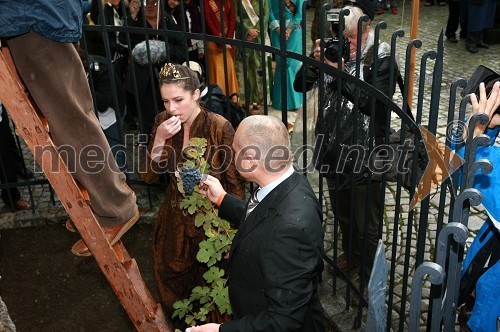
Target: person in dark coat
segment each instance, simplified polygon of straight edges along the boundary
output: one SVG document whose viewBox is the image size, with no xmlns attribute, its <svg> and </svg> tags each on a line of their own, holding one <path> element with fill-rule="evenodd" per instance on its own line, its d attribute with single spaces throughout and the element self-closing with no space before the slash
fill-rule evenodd
<svg viewBox="0 0 500 332">
<path fill-rule="evenodd" d="M 9 124 L 9 118 L 7 117 L 7 113 L 3 108 L 1 101 L 0 102 L 0 179 L 0 183 L 5 184 L 17 182 L 17 175 L 19 167 L 24 168 L 26 173 L 29 172 L 33 176 L 32 172 L 25 168 Z M 28 210 L 32 207 L 27 201 L 22 198 L 20 192 L 17 187 L 12 187 L 1 190 L 1 198 L 5 205 L 9 206 L 13 211 L 20 210 Z"/>
<path fill-rule="evenodd" d="M 138 114 L 140 108 L 140 119 L 142 123 L 142 133 L 149 135 L 152 131 L 155 117 L 162 108 L 162 103 L 157 80 L 159 70 L 165 62 L 170 62 L 180 64 L 187 60 L 187 47 L 186 40 L 178 34 L 166 37 L 155 35 L 149 35 L 149 40 L 168 40 L 165 46 L 166 50 L 166 58 L 160 59 L 151 59 L 151 67 L 147 64 L 141 65 L 132 57 L 132 61 L 136 61 L 133 66 L 130 64 L 125 82 L 125 89 L 127 93 L 127 105 L 132 114 Z M 139 5 L 138 10 L 136 13 L 131 9 L 130 26 L 153 29 L 163 29 L 169 31 L 180 31 L 179 25 L 171 13 L 164 8 L 161 1 L 151 0 L 147 0 L 144 6 Z M 130 36 L 132 49 L 145 40 L 145 34 L 131 34 Z M 130 4 L 131 8 L 136 6 L 133 0 Z M 139 104 L 136 104 L 135 97 L 139 98 Z"/>
<path fill-rule="evenodd" d="M 202 19 L 198 1 L 194 0 L 184 0 L 183 5 L 177 7 L 173 9 L 173 14 L 177 21 L 177 22 L 181 29 L 191 33 L 202 33 L 201 25 L 203 21 Z M 190 61 L 194 61 L 200 64 L 200 65 L 205 72 L 205 57 L 204 44 L 203 40 L 191 39 L 187 39 L 188 52 Z M 182 16 L 181 12 L 182 8 L 184 11 Z"/>
<path fill-rule="evenodd" d="M 465 39 L 467 31 L 467 23 L 460 20 L 462 10 L 466 11 L 466 8 L 462 9 L 460 0 L 450 0 L 448 4 L 449 8 L 449 13 L 445 33 L 448 41 L 452 43 L 457 43 L 458 41 L 456 33 L 460 25 L 460 38 Z"/>
<path fill-rule="evenodd" d="M 257 115 L 245 118 L 236 131 L 234 143 L 238 170 L 243 177 L 258 186 L 249 201 L 243 201 L 225 192 L 218 180 L 210 176 L 201 182 L 209 188 L 198 190 L 219 206 L 219 216 L 239 226 L 230 250 L 228 273 L 229 296 L 233 312 L 233 320 L 220 324 L 207 324 L 187 329 L 192 332 L 220 332 L 281 331 L 285 332 L 302 331 L 325 331 L 323 309 L 321 305 L 317 288 L 323 267 L 323 234 L 319 202 L 305 176 L 295 172 L 292 166 L 289 135 L 286 127 L 279 119 L 262 115 Z"/>
<path fill-rule="evenodd" d="M 90 14 L 91 19 L 95 24 L 113 26 L 117 26 L 119 27 L 124 25 L 128 9 L 122 0 L 106 0 L 102 5 L 103 14 L 99 12 L 100 6 L 99 1 L 92 1 L 91 5 Z M 125 34 L 118 31 L 110 31 L 108 34 L 108 38 L 112 61 L 116 72 L 122 83 L 124 81 L 128 66 L 128 47 Z"/>
<path fill-rule="evenodd" d="M 121 171 L 125 172 L 127 168 L 123 134 L 123 121 L 126 113 L 125 100 L 125 94 L 122 83 L 118 75 L 117 71 L 112 72 L 110 69 L 113 63 L 101 56 L 95 55 L 87 55 L 83 49 L 76 47 L 88 77 L 93 97 L 96 107 L 96 114 L 110 146 L 113 155 Z M 116 92 L 117 103 L 115 106 L 114 96 Z"/>
<path fill-rule="evenodd" d="M 484 33 L 486 29 L 493 27 L 496 10 L 496 0 L 461 0 L 461 22 L 467 22 L 467 30 L 466 49 L 471 53 L 477 53 L 479 48 L 489 48 L 488 44 L 484 42 Z"/>
<path fill-rule="evenodd" d="M 326 177 L 335 218 L 339 223 L 342 233 L 342 246 L 347 260 L 338 263 L 354 270 L 364 262 L 360 272 L 366 282 L 370 276 L 379 238 L 383 209 L 383 196 L 384 188 L 381 181 L 369 180 L 370 167 L 368 157 L 375 146 L 383 143 L 385 137 L 387 116 L 389 116 L 382 101 L 374 100 L 374 112 L 372 117 L 372 97 L 361 88 L 357 99 L 354 83 L 342 81 L 341 94 L 337 93 L 337 78 L 325 75 L 324 82 L 325 86 L 324 107 L 322 121 L 318 121 L 315 128 L 318 139 L 315 152 L 318 156 L 317 168 Z M 378 54 L 374 54 L 374 35 L 369 22 L 363 22 L 362 30 L 358 32 L 358 22 L 364 14 L 360 8 L 352 6 L 345 6 L 351 12 L 345 18 L 344 38 L 350 40 L 350 55 L 347 61 L 341 60 L 344 71 L 365 81 L 391 97 L 396 88 L 388 86 L 391 78 L 394 83 L 397 79 L 397 70 L 390 71 L 392 59 L 389 43 L 381 42 L 377 50 Z M 360 33 L 360 49 L 361 73 L 357 73 L 357 45 Z M 323 50 L 318 39 L 317 47 L 314 51 L 314 57 L 319 60 Z M 325 63 L 337 68 L 339 63 L 333 63 L 326 58 Z M 369 132 L 373 125 L 373 135 Z M 362 254 L 366 246 L 366 255 Z M 360 149 L 367 153 L 359 153 Z M 374 59 L 371 63 L 368 58 Z M 393 62 L 394 68 L 398 66 Z M 376 64 L 377 72 L 374 70 Z"/>
</svg>

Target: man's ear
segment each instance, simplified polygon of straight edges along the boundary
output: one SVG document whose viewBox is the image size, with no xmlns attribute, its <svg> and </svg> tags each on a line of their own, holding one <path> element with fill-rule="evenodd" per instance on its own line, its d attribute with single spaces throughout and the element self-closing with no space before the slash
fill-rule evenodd
<svg viewBox="0 0 500 332">
<path fill-rule="evenodd" d="M 368 21 L 368 23 L 365 30 L 365 34 L 368 35 L 371 29 L 371 21 Z"/>
<path fill-rule="evenodd" d="M 244 154 L 245 159 L 255 161 L 257 160 L 256 156 L 257 156 L 255 149 L 251 148 L 247 148 L 249 149 L 245 149 Z"/>
</svg>

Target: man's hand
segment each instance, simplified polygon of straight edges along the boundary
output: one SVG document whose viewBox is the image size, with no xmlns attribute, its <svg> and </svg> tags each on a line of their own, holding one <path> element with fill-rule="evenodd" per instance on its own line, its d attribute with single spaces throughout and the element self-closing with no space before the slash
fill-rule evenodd
<svg viewBox="0 0 500 332">
<path fill-rule="evenodd" d="M 220 196 L 226 193 L 218 179 L 212 176 L 208 175 L 205 180 L 203 178 L 198 187 L 198 192 L 203 195 L 207 196 L 212 203 L 216 203 Z"/>
<path fill-rule="evenodd" d="M 129 3 L 129 7 L 130 17 L 133 19 L 131 20 L 136 20 L 138 12 L 141 6 L 141 5 L 139 0 L 131 0 Z"/>
<path fill-rule="evenodd" d="M 476 122 L 476 126 L 474 130 L 474 137 L 485 132 L 486 127 L 493 128 L 500 125 L 500 115 L 497 111 L 500 106 L 500 82 L 496 82 L 493 86 L 489 97 L 486 96 L 486 91 L 484 83 L 480 83 L 479 88 L 480 94 L 478 103 L 477 96 L 472 93 L 470 98 L 472 106 L 472 115 L 479 113 L 484 113 L 489 116 L 489 121 L 487 125 L 482 125 Z"/>
<path fill-rule="evenodd" d="M 186 329 L 186 332 L 218 332 L 220 324 L 211 323 L 203 325 L 191 327 Z"/>
</svg>

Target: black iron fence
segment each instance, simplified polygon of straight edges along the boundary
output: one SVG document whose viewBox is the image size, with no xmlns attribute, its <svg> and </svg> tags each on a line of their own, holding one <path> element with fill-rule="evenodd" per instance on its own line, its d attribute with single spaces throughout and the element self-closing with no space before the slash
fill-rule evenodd
<svg viewBox="0 0 500 332">
<path fill-rule="evenodd" d="M 100 91 L 95 78 L 106 68 L 111 103 L 116 115 L 116 128 L 108 137 L 115 150 L 120 165 L 134 185 L 146 186 L 137 175 L 136 159 L 129 156 L 148 141 L 153 117 L 163 108 L 157 82 L 158 67 L 169 61 L 198 61 L 207 86 L 215 82 L 210 67 L 216 66 L 228 73 L 234 56 L 241 104 L 249 114 L 257 108 L 265 114 L 274 111 L 280 112 L 284 124 L 291 122 L 287 98 L 290 90 L 300 90 L 302 101 L 293 139 L 297 166 L 313 183 L 325 211 L 325 245 L 333 295 L 345 298 L 345 308 L 355 307 L 354 326 L 362 325 L 368 302 L 365 291 L 371 270 L 370 221 L 376 220 L 375 238 L 384 240 L 387 250 L 388 273 L 386 303 L 387 330 L 417 330 L 421 325 L 435 331 L 442 325 L 447 331 L 455 324 L 458 282 L 467 231 L 467 218 L 470 205 L 478 201 L 478 193 L 470 191 L 470 178 L 477 168 L 473 155 L 466 158 L 460 191 L 456 174 L 440 183 L 439 189 L 426 196 L 411 210 L 409 206 L 419 181 L 416 162 L 407 186 L 402 175 L 394 182 L 388 182 L 385 175 L 378 179 L 366 164 L 367 157 L 354 158 L 365 172 L 344 169 L 353 159 L 343 160 L 341 172 L 317 171 L 316 166 L 324 161 L 318 151 L 319 136 L 327 147 L 330 143 L 335 163 L 342 159 L 342 148 L 332 137 L 341 138 L 345 129 L 337 116 L 347 104 L 351 112 L 344 120 L 350 123 L 351 147 L 359 143 L 357 138 L 365 137 L 361 152 L 370 157 L 376 147 L 387 143 L 392 128 L 411 136 L 417 144 L 421 138 L 419 124 L 451 148 L 452 136 L 438 134 L 438 116 L 441 95 L 449 92 L 441 90 L 443 67 L 443 35 L 438 39 L 436 49 L 426 52 L 419 60 L 419 79 L 412 92 L 408 90 L 411 51 L 421 47 L 420 40 L 413 40 L 406 47 L 405 63 L 398 66 L 396 52 L 398 40 L 405 34 L 402 30 L 395 31 L 386 50 L 379 40 L 381 31 L 388 26 L 382 22 L 373 27 L 373 62 L 367 63 L 362 37 L 358 35 L 356 53 L 350 72 L 339 70 L 323 62 L 324 51 L 319 61 L 314 59 L 308 46 L 306 4 L 301 2 L 303 15 L 294 29 L 299 32 L 299 51 L 287 49 L 289 23 L 284 14 L 289 9 L 282 0 L 276 10 L 280 29 L 279 44 L 270 44 L 268 22 L 261 18 L 257 22 L 258 37 L 250 38 L 245 22 L 249 20 L 248 8 L 238 3 L 232 10 L 239 23 L 235 30 L 236 38 L 227 34 L 226 27 L 234 23 L 226 21 L 224 9 L 217 11 L 214 6 L 227 9 L 226 1 L 200 1 L 198 18 L 184 14 L 188 9 L 183 1 L 177 9 L 168 8 L 168 2 L 140 1 L 138 15 L 132 19 L 128 4 L 123 1 L 113 14 L 112 7 L 97 0 L 93 23 L 83 26 L 84 34 L 80 45 L 89 75 L 89 83 L 94 96 Z M 447 124 L 464 123 L 467 100 L 462 102 L 459 110 L 454 109 L 459 91 L 466 84 L 466 80 L 457 80 L 451 85 Z M 47 184 L 46 180 L 38 178 L 10 183 L 1 183 L 0 188 L 27 187 L 30 194 L 33 187 Z M 207 26 L 206 10 L 212 10 L 219 19 L 220 35 L 209 34 Z M 357 225 L 342 225 L 340 213 L 348 214 L 343 218 L 354 219 L 364 209 L 361 235 L 355 233 Z M 378 82 L 383 51 L 389 62 L 384 93 Z M 289 78 L 287 72 L 291 59 L 300 62 L 295 77 Z M 212 42 L 221 50 L 216 62 L 207 51 Z M 430 92 L 424 89 L 428 67 L 432 68 L 432 88 Z M 259 18 L 266 17 L 265 2 L 261 0 L 255 13 Z M 319 37 L 324 41 L 330 34 L 324 24 L 319 24 Z M 344 17 L 349 13 L 343 10 L 339 15 L 339 36 L 344 30 Z M 321 7 L 319 21 L 326 20 L 329 5 Z M 273 97 L 283 100 L 280 109 L 272 109 Z M 142 65 L 134 51 L 142 41 Z M 346 85 L 352 87 L 349 99 L 342 99 Z M 259 92 L 259 100 L 251 100 L 250 93 L 256 87 Z M 344 46 L 341 37 L 336 50 L 342 55 Z M 469 150 L 478 143 L 470 138 L 466 143 Z M 424 95 L 431 93 L 430 104 L 424 106 Z M 278 76 L 281 90 L 272 92 Z M 358 23 L 360 29 L 368 19 L 364 15 Z M 362 105 L 365 109 L 361 121 L 357 120 Z M 149 12 L 147 6 L 155 6 L 156 16 Z M 401 90 L 397 88 L 400 70 L 402 79 Z M 350 203 L 347 209 L 341 203 L 346 197 Z M 164 28 L 175 22 L 178 28 Z M 329 132 L 319 131 L 318 127 L 328 128 Z M 362 246 L 356 248 L 355 242 L 361 240 Z M 228 86 L 229 79 L 226 74 L 224 85 Z M 8 160 L 0 160 L 3 169 Z M 281 71 L 275 71 L 278 61 Z M 35 213 L 37 207 L 31 199 Z M 412 156 L 418 159 L 418 151 Z"/>
</svg>

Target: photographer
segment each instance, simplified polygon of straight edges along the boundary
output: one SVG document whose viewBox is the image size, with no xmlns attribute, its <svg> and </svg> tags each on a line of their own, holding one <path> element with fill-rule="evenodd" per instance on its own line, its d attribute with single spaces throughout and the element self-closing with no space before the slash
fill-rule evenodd
<svg viewBox="0 0 500 332">
<path fill-rule="evenodd" d="M 368 156 L 375 145 L 381 144 L 385 136 L 386 117 L 390 116 L 382 102 L 375 100 L 374 118 L 372 118 L 372 97 L 360 87 L 356 92 L 355 83 L 341 80 L 341 96 L 337 92 L 337 78 L 325 75 L 320 85 L 325 84 L 325 91 L 323 103 L 323 116 L 316 126 L 317 142 L 316 146 L 317 168 L 327 179 L 332 207 L 342 232 L 342 246 L 347 260 L 337 262 L 342 270 L 360 265 L 360 256 L 365 257 L 362 271 L 365 281 L 369 279 L 379 238 L 378 234 L 383 211 L 382 199 L 384 190 L 381 182 L 372 181 L 369 191 L 368 176 Z M 381 43 L 378 48 L 378 54 L 374 55 L 374 35 L 370 24 L 375 12 L 374 3 L 367 1 L 345 6 L 350 15 L 344 16 L 345 28 L 336 48 L 337 52 L 332 52 L 332 47 L 324 48 L 321 40 L 316 40 L 316 47 L 313 54 L 318 61 L 325 52 L 324 63 L 336 68 L 340 65 L 345 72 L 369 83 L 387 95 L 392 96 L 395 88 L 390 89 L 389 84 L 391 59 L 389 43 Z M 338 46 L 342 43 L 344 49 L 349 48 L 349 54 L 345 52 L 339 60 L 332 59 L 332 53 L 339 57 Z M 362 23 L 362 30 L 358 32 L 358 22 L 366 13 L 370 20 Z M 356 53 L 359 33 L 361 54 L 358 58 Z M 370 124 L 373 120 L 374 138 L 370 138 Z M 356 75 L 357 58 L 360 62 L 360 73 Z M 373 61 L 377 61 L 377 73 L 373 69 Z M 366 243 L 366 255 L 363 255 L 363 247 Z M 396 83 L 397 68 L 393 74 Z"/>
</svg>

